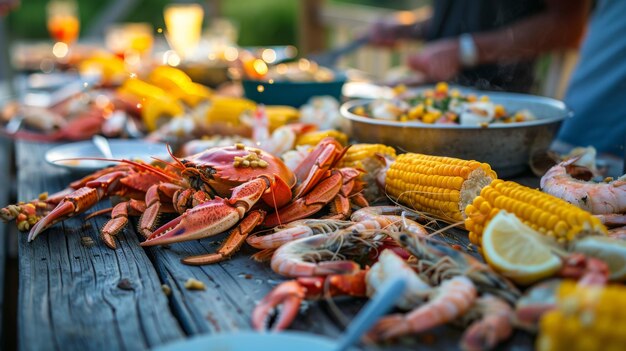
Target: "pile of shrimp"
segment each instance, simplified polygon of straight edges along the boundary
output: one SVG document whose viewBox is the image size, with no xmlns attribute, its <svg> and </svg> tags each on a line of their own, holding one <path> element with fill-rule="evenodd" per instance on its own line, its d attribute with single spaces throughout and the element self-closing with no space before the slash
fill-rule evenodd
<svg viewBox="0 0 626 351">
<path fill-rule="evenodd" d="M 626 239 L 626 174 L 616 179 L 606 178 L 598 183 L 590 179 L 598 173 L 595 167 L 595 152 L 592 148 L 581 155 L 562 161 L 548 170 L 541 179 L 540 184 L 542 191 L 560 198 L 597 216 L 609 228 L 609 235 L 617 238 Z M 585 164 L 580 165 L 580 160 L 586 160 Z"/>
<path fill-rule="evenodd" d="M 259 303 L 253 314 L 253 325 L 260 330 L 269 328 L 275 313 L 280 310 L 272 329 L 280 330 L 288 327 L 298 314 L 300 305 L 304 299 L 319 298 L 326 294 L 320 288 L 324 286 L 331 295 L 371 296 L 385 282 L 395 276 L 402 276 L 407 282 L 407 290 L 396 302 L 398 309 L 409 312 L 390 315 L 380 320 L 369 333 L 370 340 L 381 341 L 424 332 L 443 324 L 450 323 L 467 327 L 459 345 L 466 350 L 480 350 L 491 349 L 511 335 L 513 329 L 514 305 L 521 295 L 520 291 L 509 281 L 475 258 L 435 238 L 426 228 L 429 219 L 398 206 L 365 207 L 353 213 L 349 221 L 306 219 L 278 227 L 274 233 L 262 236 L 257 234 L 248 237 L 248 244 L 263 250 L 256 258 L 264 260 L 270 259 L 272 269 L 280 275 L 296 279 L 280 284 Z"/>
</svg>

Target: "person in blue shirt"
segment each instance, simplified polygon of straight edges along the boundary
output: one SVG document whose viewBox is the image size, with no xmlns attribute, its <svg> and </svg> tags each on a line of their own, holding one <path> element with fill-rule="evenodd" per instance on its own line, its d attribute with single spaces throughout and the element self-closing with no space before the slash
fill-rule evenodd
<svg viewBox="0 0 626 351">
<path fill-rule="evenodd" d="M 559 141 L 575 146 L 594 146 L 599 153 L 611 154 L 620 157 L 624 157 L 624 145 L 626 141 L 626 0 L 598 0 L 590 20 L 587 33 L 581 48 L 578 63 L 571 78 L 564 100 L 566 104 L 574 113 L 572 117 L 564 121 L 558 135 Z"/>
</svg>

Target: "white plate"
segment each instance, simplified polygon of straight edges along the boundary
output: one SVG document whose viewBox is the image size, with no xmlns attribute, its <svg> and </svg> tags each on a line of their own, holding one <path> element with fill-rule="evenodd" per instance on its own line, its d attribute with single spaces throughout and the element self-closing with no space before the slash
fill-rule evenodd
<svg viewBox="0 0 626 351">
<path fill-rule="evenodd" d="M 46 161 L 52 165 L 80 172 L 91 172 L 109 166 L 117 164 L 117 162 L 102 161 L 96 160 L 76 160 L 77 158 L 100 157 L 104 157 L 91 140 L 60 145 L 49 150 L 45 154 Z M 109 144 L 113 155 L 115 159 L 140 160 L 146 162 L 152 162 L 154 157 L 164 160 L 170 159 L 169 155 L 167 151 L 166 144 L 149 142 L 141 140 L 109 139 Z"/>
<path fill-rule="evenodd" d="M 277 333 L 261 333 L 249 331 L 241 331 L 243 332 L 206 335 L 199 336 L 175 342 L 152 349 L 155 351 L 263 351 L 289 351 L 293 350 L 302 351 L 330 351 L 336 349 L 337 345 L 330 339 L 317 335 L 306 333 L 285 331 Z M 356 348 L 352 348 L 349 350 L 356 350 Z"/>
</svg>

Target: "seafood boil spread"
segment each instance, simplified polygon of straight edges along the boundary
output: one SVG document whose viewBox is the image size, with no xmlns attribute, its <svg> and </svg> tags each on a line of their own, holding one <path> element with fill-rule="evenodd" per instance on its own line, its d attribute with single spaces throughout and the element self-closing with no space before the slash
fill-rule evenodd
<svg viewBox="0 0 626 351">
<path fill-rule="evenodd" d="M 6 129 L 18 117 L 22 126 L 8 134 L 13 138 L 39 142 L 84 140 L 96 135 L 138 138 L 168 143 L 169 157 L 146 162 L 133 159 L 113 160 L 117 163 L 71 182 L 65 190 L 1 207 L 0 219 L 14 223 L 29 242 L 41 240 L 48 230 L 71 217 L 108 219 L 100 232 L 100 244 L 118 251 L 118 237 L 125 228 L 136 227 L 142 246 L 168 247 L 195 240 L 213 241 L 220 233 L 228 235 L 209 251 L 181 259 L 184 265 L 213 265 L 244 254 L 243 245 L 255 249 L 250 261 L 266 267 L 282 278 L 247 316 L 256 331 L 284 331 L 305 314 L 307 301 L 344 297 L 369 298 L 387 281 L 400 276 L 406 281 L 406 290 L 397 298 L 395 310 L 378 321 L 368 333 L 366 342 L 387 345 L 420 335 L 444 324 L 463 330 L 458 346 L 465 350 L 490 350 L 509 339 L 517 329 L 534 333 L 538 350 L 595 349 L 622 349 L 625 337 L 618 326 L 626 322 L 623 303 L 626 289 L 626 176 L 602 179 L 592 158 L 585 154 L 558 160 L 541 175 L 540 188 L 531 188 L 500 177 L 489 163 L 446 156 L 422 154 L 352 139 L 348 122 L 339 114 L 340 102 L 328 97 L 314 97 L 302 108 L 261 104 L 243 97 L 226 95 L 195 82 L 181 69 L 163 65 L 138 75 L 126 75 L 113 57 L 97 61 L 106 79 L 48 108 L 9 102 L 3 107 L 1 117 Z M 523 110 L 513 111 L 484 97 L 466 95 L 442 82 L 415 95 L 398 86 L 394 100 L 375 100 L 353 112 L 358 115 L 401 122 L 415 121 L 428 124 L 480 125 L 494 123 L 521 123 L 542 117 Z M 332 71 L 302 64 L 280 64 L 265 73 L 264 78 L 288 81 L 325 81 L 332 78 Z M 471 244 L 467 248 L 448 243 L 441 235 L 466 235 Z M 100 202 L 108 204 L 106 209 L 93 210 Z"/>
</svg>

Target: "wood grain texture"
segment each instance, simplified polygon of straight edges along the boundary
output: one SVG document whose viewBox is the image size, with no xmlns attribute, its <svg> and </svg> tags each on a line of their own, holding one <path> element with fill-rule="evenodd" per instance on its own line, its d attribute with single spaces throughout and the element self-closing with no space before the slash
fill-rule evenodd
<svg viewBox="0 0 626 351">
<path fill-rule="evenodd" d="M 98 230 L 105 222 L 104 216 L 85 221 L 83 216 L 77 216 L 53 227 L 30 243 L 26 243 L 26 235 L 21 235 L 19 241 L 19 266 L 20 273 L 18 325 L 19 333 L 19 349 L 24 350 L 100 350 L 104 349 L 123 350 L 141 350 L 183 337 L 183 332 L 176 319 L 169 311 L 167 298 L 162 291 L 159 279 L 150 260 L 138 245 L 138 239 L 133 229 L 122 234 L 118 250 L 111 250 L 99 243 Z M 43 156 L 46 146 L 18 141 L 17 150 L 19 200 L 33 199 L 44 190 L 52 192 L 60 190 L 76 177 L 45 163 Z M 83 245 L 81 240 L 84 236 L 90 238 L 97 244 L 91 247 Z M 103 201 L 97 208 L 107 207 L 109 202 Z"/>
<path fill-rule="evenodd" d="M 83 216 L 78 216 L 52 228 L 31 243 L 26 243 L 26 236 L 20 237 L 20 293 L 19 330 L 20 350 L 54 349 L 136 349 L 141 350 L 189 335 L 224 332 L 251 329 L 250 315 L 257 302 L 283 279 L 271 271 L 268 264 L 256 263 L 249 258 L 254 250 L 246 246 L 230 260 L 214 265 L 198 267 L 182 265 L 180 258 L 215 251 L 225 234 L 201 240 L 142 250 L 135 229 L 129 228 L 120 235 L 119 249 L 112 251 L 99 242 L 97 231 L 106 220 L 106 215 L 85 221 Z M 333 301 L 308 302 L 291 328 L 336 339 L 347 324 L 365 303 L 366 299 L 340 298 Z M 42 158 L 46 146 L 20 142 L 18 149 L 20 199 L 31 199 L 43 190 L 58 191 L 73 178 L 65 172 L 45 164 Z M 368 350 L 425 350 L 456 349 L 462 330 L 454 327 L 444 326 L 427 333 L 402 339 L 392 344 L 364 346 Z M 503 349 L 523 350 L 532 348 L 532 337 L 519 333 Z M 467 246 L 466 234 L 457 229 L 446 238 L 463 247 Z M 184 283 L 192 277 L 204 283 L 205 290 L 187 290 Z M 85 248 L 80 242 L 83 236 L 91 237 L 97 245 Z M 165 284 L 172 290 L 169 299 L 162 293 L 161 284 Z M 118 285 L 123 278 L 129 282 L 130 290 L 121 289 Z M 110 206 L 104 200 L 96 208 Z"/>
</svg>

